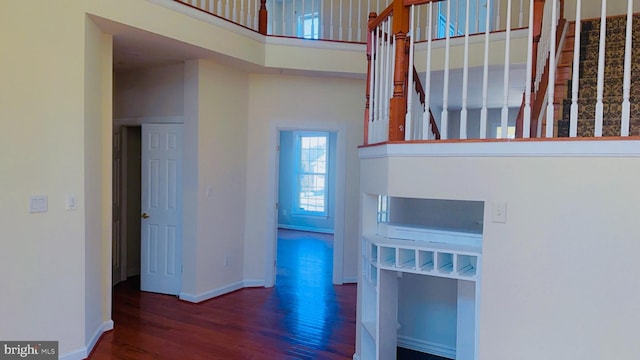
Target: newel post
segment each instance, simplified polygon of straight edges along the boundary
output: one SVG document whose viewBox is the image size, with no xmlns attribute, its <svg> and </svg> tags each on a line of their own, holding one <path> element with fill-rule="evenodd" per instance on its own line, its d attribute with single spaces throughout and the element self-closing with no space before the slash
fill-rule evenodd
<svg viewBox="0 0 640 360">
<path fill-rule="evenodd" d="M 368 136 L 370 111 L 370 96 L 372 72 L 371 73 L 372 53 L 372 48 L 374 40 L 372 36 L 372 31 L 370 26 L 371 22 L 377 18 L 377 14 L 374 12 L 370 12 L 368 19 L 368 26 L 366 51 L 367 65 L 366 89 L 365 98 L 364 125 L 364 145 L 368 144 Z"/>
<path fill-rule="evenodd" d="M 263 35 L 267 35 L 267 15 L 266 0 L 260 0 L 259 16 L 258 31 L 259 33 Z"/>
<path fill-rule="evenodd" d="M 409 12 L 408 8 L 404 6 L 403 0 L 394 0 L 393 7 L 393 30 L 395 45 L 395 63 L 393 83 L 393 96 L 390 101 L 389 128 L 389 141 L 403 141 L 405 138 L 405 116 L 407 109 L 407 88 L 408 61 L 406 43 L 406 39 L 409 28 Z"/>
</svg>

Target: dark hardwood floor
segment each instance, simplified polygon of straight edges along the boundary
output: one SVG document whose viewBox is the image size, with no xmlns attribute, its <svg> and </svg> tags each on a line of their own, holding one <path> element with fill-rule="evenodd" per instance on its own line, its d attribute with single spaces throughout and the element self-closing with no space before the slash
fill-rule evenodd
<svg viewBox="0 0 640 360">
<path fill-rule="evenodd" d="M 132 278 L 114 287 L 112 316 L 116 328 L 102 336 L 89 359 L 320 359 L 351 359 L 355 349 L 355 325 L 356 285 L 332 286 L 331 281 L 331 240 L 325 236 L 288 232 L 279 237 L 278 248 L 279 262 L 276 287 L 272 288 L 248 288 L 197 304 L 180 301 L 175 296 L 139 292 L 139 278 Z"/>
</svg>

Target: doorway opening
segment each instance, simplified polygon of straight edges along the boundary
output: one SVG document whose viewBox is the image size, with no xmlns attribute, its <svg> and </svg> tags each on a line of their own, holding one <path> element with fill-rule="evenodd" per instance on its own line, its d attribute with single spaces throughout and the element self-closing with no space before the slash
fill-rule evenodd
<svg viewBox="0 0 640 360">
<path fill-rule="evenodd" d="M 279 286 L 297 286 L 305 294 L 319 290 L 324 286 L 331 286 L 335 279 L 334 272 L 334 243 L 336 200 L 337 145 L 338 133 L 334 131 L 282 130 L 278 134 L 278 186 L 277 193 L 278 211 L 277 216 L 276 269 L 275 283 Z"/>
<path fill-rule="evenodd" d="M 113 210 L 113 285 L 126 280 L 131 277 L 140 275 L 141 243 L 141 149 L 142 143 L 141 126 L 120 126 L 115 129 L 113 141 L 114 147 L 113 172 L 114 201 Z"/>
<path fill-rule="evenodd" d="M 140 275 L 140 290 L 174 295 L 178 295 L 182 286 L 182 124 L 161 124 L 144 122 L 139 126 L 116 126 L 114 133 L 114 186 L 113 225 L 114 232 L 113 243 L 113 285 L 132 276 Z"/>
</svg>

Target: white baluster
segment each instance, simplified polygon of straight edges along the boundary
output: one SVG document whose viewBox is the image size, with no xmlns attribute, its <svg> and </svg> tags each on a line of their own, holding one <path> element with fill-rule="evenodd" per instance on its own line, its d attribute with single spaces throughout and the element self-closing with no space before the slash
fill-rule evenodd
<svg viewBox="0 0 640 360">
<path fill-rule="evenodd" d="M 240 12 L 239 16 L 240 20 L 239 23 L 243 25 L 248 26 L 248 21 L 247 23 L 245 15 L 244 6 L 245 0 L 240 0 Z"/>
<path fill-rule="evenodd" d="M 332 40 L 334 40 L 334 22 L 333 24 L 334 18 L 334 9 L 333 5 L 334 1 L 330 1 L 330 20 L 329 38 Z"/>
<path fill-rule="evenodd" d="M 348 25 L 348 39 L 349 41 L 353 41 L 353 33 L 352 29 L 353 25 L 353 0 L 349 0 L 349 13 L 348 20 L 349 24 Z"/>
<path fill-rule="evenodd" d="M 451 1 L 447 1 L 445 36 L 445 55 L 444 72 L 443 95 L 443 107 L 441 115 L 441 139 L 448 139 L 448 101 L 449 79 L 449 74 L 450 40 L 450 25 L 451 5 Z"/>
<path fill-rule="evenodd" d="M 339 38 L 337 39 L 342 40 L 343 38 L 343 0 L 340 0 L 339 5 L 340 5 L 339 12 Z"/>
<path fill-rule="evenodd" d="M 580 52 L 581 30 L 581 0 L 577 0 L 576 5 L 575 35 L 573 61 L 572 88 L 572 96 L 570 113 L 569 137 L 577 137 L 578 109 L 579 78 Z"/>
<path fill-rule="evenodd" d="M 495 23 L 493 29 L 494 30 L 502 30 L 501 25 L 501 0 L 497 0 L 496 7 L 494 8 L 496 12 Z"/>
<path fill-rule="evenodd" d="M 503 104 L 501 116 L 501 133 L 500 138 L 505 139 L 508 137 L 508 117 L 509 113 L 508 109 L 509 101 L 509 88 L 510 66 L 510 56 L 511 34 L 511 12 L 512 0 L 507 0 L 506 34 L 505 45 L 504 75 L 503 92 Z"/>
<path fill-rule="evenodd" d="M 545 133 L 547 138 L 553 138 L 554 116 L 554 101 L 555 91 L 554 87 L 555 81 L 556 57 L 556 42 L 555 42 L 557 30 L 557 16 L 558 0 L 552 0 L 552 13 L 550 25 L 551 27 L 551 34 L 549 40 L 550 45 L 549 56 L 549 62 L 548 93 L 547 100 L 546 123 L 546 131 Z"/>
<path fill-rule="evenodd" d="M 386 58 L 386 81 L 384 102 L 385 112 L 385 119 L 383 135 L 386 137 L 388 136 L 388 125 L 390 114 L 390 100 L 393 95 L 394 69 L 393 66 L 395 59 L 395 46 L 396 42 L 392 33 L 392 19 L 388 18 L 386 22 L 387 45 Z"/>
<path fill-rule="evenodd" d="M 628 0 L 626 32 L 625 45 L 625 58 L 624 69 L 623 92 L 622 114 L 621 123 L 621 136 L 629 136 L 630 116 L 630 98 L 631 78 L 632 32 L 633 10 L 633 0 Z"/>
<path fill-rule="evenodd" d="M 362 15 L 362 0 L 358 0 L 358 4 L 357 21 L 357 39 L 358 41 L 362 41 L 362 34 L 361 36 L 362 25 L 361 20 L 363 16 Z"/>
<path fill-rule="evenodd" d="M 468 96 L 468 83 L 469 61 L 469 9 L 470 11 L 469 2 L 472 0 L 466 0 L 465 21 L 465 28 L 464 51 L 463 67 L 462 102 L 462 107 L 460 115 L 460 139 L 467 139 L 467 116 L 468 112 L 467 108 Z"/>
<path fill-rule="evenodd" d="M 485 36 L 484 51 L 483 74 L 483 83 L 482 102 L 482 106 L 480 114 L 480 138 L 485 139 L 487 135 L 487 111 L 488 93 L 488 73 L 489 55 L 490 25 L 489 27 L 491 8 L 491 0 L 487 0 L 487 8 L 485 22 Z"/>
<path fill-rule="evenodd" d="M 226 0 L 225 11 L 225 17 L 226 19 L 230 19 L 230 7 L 229 0 Z"/>
<path fill-rule="evenodd" d="M 217 15 L 222 16 L 223 12 L 222 7 L 222 0 L 217 0 L 217 8 L 216 13 Z"/>
<path fill-rule="evenodd" d="M 600 35 L 599 48 L 598 70 L 597 83 L 597 97 L 595 117 L 594 136 L 597 137 L 602 137 L 603 115 L 603 109 L 604 77 L 605 55 L 606 27 L 606 0 L 602 0 Z"/>
<path fill-rule="evenodd" d="M 208 11 L 212 13 L 214 13 L 215 9 L 214 4 L 214 0 L 209 0 L 207 10 Z"/>
<path fill-rule="evenodd" d="M 532 85 L 533 77 L 532 71 L 533 65 L 532 61 L 533 47 L 533 28 L 534 6 L 534 1 L 530 0 L 529 17 L 528 21 L 529 35 L 528 33 L 527 52 L 526 77 L 525 92 L 525 104 L 523 116 L 522 131 L 522 138 L 530 138 L 531 110 Z"/>
<path fill-rule="evenodd" d="M 232 3 L 232 18 L 233 22 L 238 22 L 237 6 L 237 2 L 234 0 Z"/>
<path fill-rule="evenodd" d="M 407 112 L 405 116 L 405 140 L 411 140 L 412 138 L 413 124 L 412 124 L 413 99 L 413 95 L 415 91 L 414 76 L 413 66 L 414 62 L 413 55 L 414 57 L 414 25 L 415 5 L 411 5 L 410 10 L 410 15 L 409 34 L 410 38 L 409 51 L 408 80 L 407 84 L 406 86 L 410 89 L 407 92 Z"/>
<path fill-rule="evenodd" d="M 280 35 L 286 35 L 287 30 L 286 29 L 286 15 L 285 17 L 286 9 L 286 5 L 285 7 L 286 2 L 283 2 L 281 5 L 282 9 L 281 14 L 282 12 L 281 21 L 281 31 Z"/>
<path fill-rule="evenodd" d="M 432 130 L 431 132 L 430 114 L 430 104 L 431 82 L 431 66 L 432 44 L 432 35 L 433 27 L 432 23 L 433 19 L 433 2 L 428 3 L 427 28 L 427 42 L 426 65 L 425 94 L 425 101 L 423 119 L 423 138 L 427 140 L 431 138 Z"/>
<path fill-rule="evenodd" d="M 415 28 L 416 29 L 412 30 L 412 35 L 415 39 L 415 41 L 419 41 L 420 40 L 421 32 L 421 24 L 420 20 L 421 18 L 420 13 L 420 9 L 419 7 L 416 16 L 416 23 Z"/>
<path fill-rule="evenodd" d="M 296 2 L 292 2 L 291 17 L 291 36 L 297 36 L 297 31 L 296 6 Z"/>
<path fill-rule="evenodd" d="M 321 39 L 326 39 L 324 31 L 324 9 L 323 2 L 319 0 L 317 5 L 319 9 L 319 15 L 318 22 L 319 20 L 318 27 L 319 35 Z M 366 41 L 366 38 L 362 40 Z"/>
</svg>

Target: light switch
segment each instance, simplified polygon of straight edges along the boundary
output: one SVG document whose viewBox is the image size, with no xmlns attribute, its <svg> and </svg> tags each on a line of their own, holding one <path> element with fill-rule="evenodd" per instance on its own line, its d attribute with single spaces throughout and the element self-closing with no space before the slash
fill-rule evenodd
<svg viewBox="0 0 640 360">
<path fill-rule="evenodd" d="M 29 202 L 29 212 L 32 213 L 43 213 L 48 211 L 48 197 L 45 195 L 34 195 L 30 197 Z"/>
<path fill-rule="evenodd" d="M 70 211 L 76 210 L 77 208 L 77 196 L 74 194 L 67 194 L 65 198 L 65 210 Z"/>
<path fill-rule="evenodd" d="M 492 205 L 492 221 L 495 223 L 506 223 L 506 203 L 504 202 L 494 202 Z"/>
</svg>

